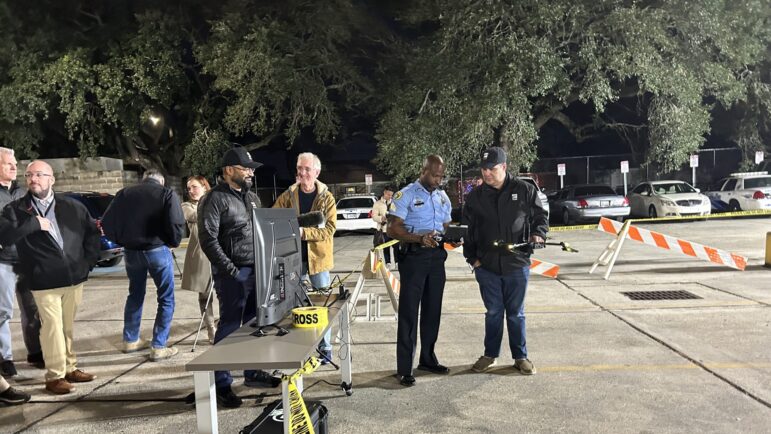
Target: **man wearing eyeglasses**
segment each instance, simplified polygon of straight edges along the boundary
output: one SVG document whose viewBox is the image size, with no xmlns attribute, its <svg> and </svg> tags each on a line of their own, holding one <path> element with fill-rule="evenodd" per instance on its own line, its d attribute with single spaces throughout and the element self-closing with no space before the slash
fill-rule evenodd
<svg viewBox="0 0 771 434">
<path fill-rule="evenodd" d="M 174 291 L 174 268 L 171 248 L 178 247 L 184 234 L 185 220 L 177 193 L 165 186 L 165 177 L 157 170 L 148 170 L 140 183 L 120 190 L 116 195 L 102 218 L 102 226 L 108 238 L 124 247 L 125 267 L 129 282 L 128 294 L 124 310 L 123 351 L 129 353 L 150 347 L 150 360 L 155 361 L 169 358 L 177 354 L 178 348 L 167 346 L 175 306 Z M 157 307 L 151 343 L 141 338 L 140 328 L 148 272 L 157 287 Z"/>
<path fill-rule="evenodd" d="M 25 196 L 10 203 L 3 210 L 0 219 L 0 244 L 5 245 L 15 244 L 19 259 L 17 270 L 32 292 L 42 323 L 40 337 L 46 369 L 46 390 L 55 394 L 66 394 L 75 389 L 72 383 L 92 381 L 95 377 L 76 368 L 76 355 L 72 349 L 74 318 L 82 297 L 83 285 L 99 257 L 100 242 L 98 229 L 84 205 L 73 199 L 53 193 L 52 188 L 55 182 L 51 166 L 42 161 L 33 161 L 27 167 L 25 175 L 28 192 Z"/>
<path fill-rule="evenodd" d="M 200 246 L 211 263 L 215 290 L 219 300 L 220 318 L 214 340 L 215 345 L 230 334 L 256 317 L 255 270 L 251 207 L 262 207 L 259 198 L 250 189 L 253 184 L 254 170 L 263 164 L 253 161 L 247 150 L 238 146 L 226 151 L 221 162 L 223 180 L 201 199 L 198 209 L 198 229 Z M 242 399 L 235 394 L 231 387 L 233 380 L 229 371 L 215 371 L 215 385 L 218 404 L 229 409 L 242 406 Z M 261 370 L 248 370 L 244 372 L 245 386 L 277 387 L 282 381 Z"/>
</svg>

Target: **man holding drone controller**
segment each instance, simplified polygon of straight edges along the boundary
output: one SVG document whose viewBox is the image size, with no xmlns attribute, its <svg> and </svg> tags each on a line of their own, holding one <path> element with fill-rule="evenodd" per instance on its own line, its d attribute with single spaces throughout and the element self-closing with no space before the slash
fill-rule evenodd
<svg viewBox="0 0 771 434">
<path fill-rule="evenodd" d="M 224 154 L 221 164 L 223 181 L 204 196 L 199 205 L 198 230 L 201 248 L 211 263 L 215 290 L 219 301 L 220 317 L 214 340 L 215 345 L 243 325 L 253 320 L 256 315 L 255 258 L 251 212 L 252 207 L 262 207 L 258 196 L 250 190 L 254 177 L 254 170 L 263 164 L 252 160 L 247 150 L 241 147 L 234 147 Z M 235 408 L 242 405 L 242 399 L 233 392 L 231 386 L 233 380 L 229 371 L 214 371 L 217 402 L 225 408 Z M 276 387 L 281 384 L 281 380 L 262 370 L 248 370 L 244 372 L 245 385 L 251 387 Z"/>
<path fill-rule="evenodd" d="M 510 348 L 515 361 L 514 368 L 524 375 L 532 375 L 537 371 L 527 356 L 524 307 L 524 302 L 529 275 L 529 253 L 513 251 L 510 246 L 524 242 L 544 244 L 548 228 L 548 217 L 539 200 L 535 187 L 509 175 L 507 171 L 507 155 L 501 147 L 492 147 L 482 152 L 481 167 L 483 184 L 470 192 L 466 200 L 463 213 L 464 223 L 468 225 L 468 234 L 465 240 L 464 255 L 474 271 L 486 310 L 485 325 L 484 353 L 472 367 L 475 372 L 485 372 L 495 365 L 499 355 L 502 340 L 504 313 L 506 317 Z"/>
</svg>

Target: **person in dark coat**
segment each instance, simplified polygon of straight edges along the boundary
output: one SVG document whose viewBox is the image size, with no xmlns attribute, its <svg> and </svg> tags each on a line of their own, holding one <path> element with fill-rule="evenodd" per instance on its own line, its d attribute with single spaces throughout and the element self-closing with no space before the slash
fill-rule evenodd
<svg viewBox="0 0 771 434">
<path fill-rule="evenodd" d="M 254 177 L 254 170 L 263 164 L 253 161 L 247 150 L 241 147 L 234 147 L 226 152 L 221 160 L 222 181 L 203 197 L 198 207 L 198 234 L 201 248 L 211 263 L 215 290 L 218 298 L 220 317 L 214 340 L 216 345 L 230 334 L 255 318 L 257 309 L 256 294 L 255 258 L 251 209 L 262 207 L 258 196 L 250 190 Z M 215 371 L 215 385 L 218 404 L 229 409 L 241 406 L 244 401 L 231 390 L 233 379 L 229 371 Z M 277 387 L 282 381 L 263 370 L 245 370 L 244 375 L 244 385 L 251 387 Z"/>
<path fill-rule="evenodd" d="M 19 280 L 17 275 L 13 269 L 18 261 L 15 245 L 4 246 L 0 245 L 0 359 L 0 375 L 11 377 L 17 374 L 12 355 L 10 324 L 13 312 L 13 294 L 15 289 L 18 301 L 21 320 L 21 327 L 24 343 L 27 350 L 27 362 L 38 368 L 44 368 L 44 364 L 39 337 L 40 329 L 40 322 L 33 296 L 29 290 L 25 287 L 23 279 Z M 17 161 L 12 149 L 0 147 L 0 211 L 9 203 L 25 195 L 26 189 L 17 183 Z"/>
<path fill-rule="evenodd" d="M 464 205 L 463 218 L 468 227 L 468 234 L 464 248 L 464 256 L 473 269 L 486 310 L 485 325 L 484 353 L 471 368 L 476 372 L 486 372 L 497 363 L 502 341 L 504 318 L 507 326 L 510 349 L 514 360 L 514 368 L 524 375 L 536 374 L 535 365 L 529 360 L 527 351 L 524 306 L 530 268 L 529 254 L 503 249 L 499 246 L 523 243 L 544 243 L 548 229 L 548 217 L 539 200 L 535 187 L 512 176 L 507 171 L 507 155 L 501 147 L 492 147 L 482 152 L 481 167 L 483 184 L 473 189 L 469 194 Z"/>
<path fill-rule="evenodd" d="M 144 175 L 142 182 L 119 191 L 104 214 L 102 224 L 106 236 L 113 241 L 124 246 L 125 266 L 129 282 L 129 289 L 124 312 L 123 351 L 128 353 L 149 347 L 147 342 L 140 337 L 140 327 L 148 272 L 157 287 L 157 308 L 151 345 L 150 360 L 156 361 L 174 356 L 178 352 L 177 348 L 167 346 L 175 306 L 173 257 L 170 248 L 178 247 L 183 236 L 185 221 L 179 199 L 171 189 L 164 186 L 165 178 L 159 171 L 149 170 Z"/>
<path fill-rule="evenodd" d="M 46 390 L 55 394 L 66 394 L 75 389 L 72 383 L 92 381 L 95 377 L 78 369 L 75 353 L 72 348 L 74 319 L 77 309 L 81 302 L 84 283 L 99 257 L 100 245 L 100 232 L 84 205 L 66 196 L 54 194 L 52 187 L 55 182 L 51 166 L 43 161 L 33 161 L 27 167 L 25 174 L 28 192 L 25 196 L 10 203 L 4 207 L 0 219 L 0 245 L 16 245 L 19 259 L 17 270 L 31 290 L 38 309 L 42 326 L 40 334 L 41 345 L 46 368 Z"/>
</svg>

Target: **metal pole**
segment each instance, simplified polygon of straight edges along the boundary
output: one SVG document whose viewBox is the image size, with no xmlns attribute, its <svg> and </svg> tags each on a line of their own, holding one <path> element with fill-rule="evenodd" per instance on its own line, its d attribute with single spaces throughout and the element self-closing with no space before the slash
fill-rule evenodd
<svg viewBox="0 0 771 434">
<path fill-rule="evenodd" d="M 589 184 L 590 182 L 590 163 L 589 161 L 590 157 L 588 156 L 586 156 L 586 183 Z"/>
<path fill-rule="evenodd" d="M 625 197 L 628 196 L 627 189 L 627 173 L 623 173 L 624 185 L 624 195 Z"/>
</svg>

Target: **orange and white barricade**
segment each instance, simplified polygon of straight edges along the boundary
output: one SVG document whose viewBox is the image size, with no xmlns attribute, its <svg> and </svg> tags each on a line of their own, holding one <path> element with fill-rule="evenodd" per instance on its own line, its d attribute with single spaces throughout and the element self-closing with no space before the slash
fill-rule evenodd
<svg viewBox="0 0 771 434">
<path fill-rule="evenodd" d="M 382 258 L 381 253 L 383 248 L 387 248 L 397 243 L 397 240 L 392 240 L 374 248 L 368 252 L 367 256 L 362 263 L 362 270 L 348 303 L 350 318 L 354 318 L 355 311 L 354 310 L 362 293 L 366 280 L 382 278 L 388 295 L 395 313 L 394 319 L 398 313 L 398 298 L 400 290 L 400 281 L 388 268 Z M 367 320 L 380 319 L 380 295 L 376 295 L 377 309 L 376 315 L 371 312 L 371 308 L 373 300 L 373 294 L 368 292 L 365 315 Z"/>
<path fill-rule="evenodd" d="M 599 265 L 609 266 L 603 278 L 607 280 L 625 239 L 631 239 L 649 245 L 700 259 L 706 261 L 744 271 L 746 266 L 747 258 L 730 252 L 706 246 L 693 242 L 676 238 L 657 232 L 631 225 L 631 220 L 622 223 L 602 217 L 597 227 L 599 231 L 609 233 L 618 236 L 606 248 L 593 265 L 588 273 L 592 273 Z"/>
<path fill-rule="evenodd" d="M 557 265 L 541 260 L 535 258 L 531 258 L 530 273 L 552 278 L 557 278 L 560 267 Z M 449 244 L 445 244 L 445 251 L 463 254 L 463 246 L 453 247 Z"/>
</svg>

